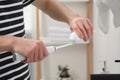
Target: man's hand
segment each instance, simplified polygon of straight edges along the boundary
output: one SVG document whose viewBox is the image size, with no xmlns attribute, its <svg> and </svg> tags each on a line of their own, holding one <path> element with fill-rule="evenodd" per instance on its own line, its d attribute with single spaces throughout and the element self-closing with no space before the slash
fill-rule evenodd
<svg viewBox="0 0 120 80">
<path fill-rule="evenodd" d="M 43 60 L 47 55 L 48 57 L 48 53 L 42 41 L 38 40 L 33 40 L 21 38 L 15 38 L 15 40 L 12 47 L 13 47 L 13 51 L 16 53 L 18 53 L 27 57 L 28 58 L 24 61 L 22 61 L 26 63 L 39 61 Z"/>
<path fill-rule="evenodd" d="M 93 31 L 93 27 L 90 20 L 88 18 L 84 18 L 78 17 L 77 18 L 73 18 L 70 22 L 70 28 L 74 33 L 75 31 L 77 35 L 85 41 L 87 41 L 92 37 Z"/>
</svg>

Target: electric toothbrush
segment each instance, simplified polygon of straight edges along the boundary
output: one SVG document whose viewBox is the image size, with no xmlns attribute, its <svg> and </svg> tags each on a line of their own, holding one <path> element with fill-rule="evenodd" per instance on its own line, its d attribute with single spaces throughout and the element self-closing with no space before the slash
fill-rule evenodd
<svg viewBox="0 0 120 80">
<path fill-rule="evenodd" d="M 62 48 L 70 46 L 74 44 L 78 41 L 80 40 L 80 39 L 74 31 L 70 36 L 69 39 L 68 43 L 60 46 L 55 47 L 57 46 L 50 46 L 46 47 L 49 54 L 51 54 Z M 22 61 L 26 59 L 26 57 L 22 55 L 16 53 L 14 54 L 13 55 L 13 60 L 16 61 Z"/>
</svg>

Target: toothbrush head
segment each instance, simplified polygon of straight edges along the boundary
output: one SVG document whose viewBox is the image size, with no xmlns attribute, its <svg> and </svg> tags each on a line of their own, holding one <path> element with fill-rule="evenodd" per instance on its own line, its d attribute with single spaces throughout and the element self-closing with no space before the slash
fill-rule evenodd
<svg viewBox="0 0 120 80">
<path fill-rule="evenodd" d="M 79 39 L 80 41 L 80 39 L 74 31 L 70 36 L 69 39 L 69 43 L 71 44 L 75 44 Z"/>
</svg>

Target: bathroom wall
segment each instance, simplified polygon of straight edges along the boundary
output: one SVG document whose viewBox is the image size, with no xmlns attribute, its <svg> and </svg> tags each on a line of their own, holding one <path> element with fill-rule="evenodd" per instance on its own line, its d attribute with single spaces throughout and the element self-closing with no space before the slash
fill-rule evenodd
<svg viewBox="0 0 120 80">
<path fill-rule="evenodd" d="M 93 19 L 94 27 L 95 31 L 93 41 L 93 72 L 96 73 L 101 73 L 102 71 L 103 65 L 103 61 L 107 61 L 107 67 L 110 73 L 120 73 L 120 65 L 119 63 L 115 63 L 114 60 L 119 59 L 120 59 L 120 28 L 115 28 L 114 24 L 113 23 L 113 15 L 111 11 L 109 11 L 110 15 L 110 19 L 109 19 L 110 21 L 109 22 L 110 26 L 108 34 L 105 34 L 100 30 L 98 20 L 100 17 L 100 15 L 98 15 L 98 7 L 96 7 L 97 5 L 95 3 L 96 0 L 92 0 L 94 1 L 93 10 Z M 106 27 L 105 25 L 104 27 Z"/>
<path fill-rule="evenodd" d="M 56 80 L 57 76 L 58 69 L 58 65 L 68 65 L 70 68 L 70 72 L 73 79 L 74 80 L 86 80 L 87 72 L 86 74 L 87 70 L 86 57 L 87 53 L 86 55 L 86 45 L 84 44 L 78 44 L 71 46 L 57 51 L 56 53 L 51 55 L 41 62 L 42 66 L 41 71 L 41 76 L 42 80 Z M 26 32 L 27 36 L 33 39 L 35 39 L 36 32 L 35 29 L 36 24 L 36 20 L 35 13 L 36 15 L 35 8 L 31 5 L 29 6 L 24 9 L 24 13 L 26 28 Z M 70 3 L 66 3 L 67 7 L 68 6 L 76 12 L 81 13 L 82 13 L 81 16 L 87 17 L 85 16 L 86 14 L 86 7 L 82 7 L 86 5 L 83 2 L 83 4 L 75 2 L 77 3 L 74 4 Z M 37 74 L 36 63 L 32 63 L 34 64 L 31 64 L 30 69 L 31 67 L 31 73 L 32 79 L 30 80 L 37 80 Z M 51 24 L 49 20 L 47 25 Z M 74 6 L 75 8 L 71 7 Z"/>
</svg>

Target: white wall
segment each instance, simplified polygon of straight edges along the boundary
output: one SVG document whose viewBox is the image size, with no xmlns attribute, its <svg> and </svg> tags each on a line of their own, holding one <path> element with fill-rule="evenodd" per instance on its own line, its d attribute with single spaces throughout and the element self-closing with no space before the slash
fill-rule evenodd
<svg viewBox="0 0 120 80">
<path fill-rule="evenodd" d="M 111 12 L 110 13 L 110 23 L 109 21 L 110 26 L 109 26 L 110 28 L 108 34 L 104 34 L 100 29 L 98 23 L 98 7 L 97 9 L 96 4 L 94 4 L 93 7 L 94 11 L 93 12 L 93 17 L 94 27 L 96 32 L 94 33 L 93 44 L 93 69 L 94 71 L 92 72 L 97 73 L 101 73 L 102 71 L 103 66 L 103 62 L 104 60 L 107 61 L 107 66 L 110 73 L 120 73 L 120 64 L 115 63 L 114 60 L 119 59 L 120 59 L 120 28 L 115 28 L 113 22 L 113 16 Z M 106 27 L 105 25 L 104 27 Z"/>
</svg>

